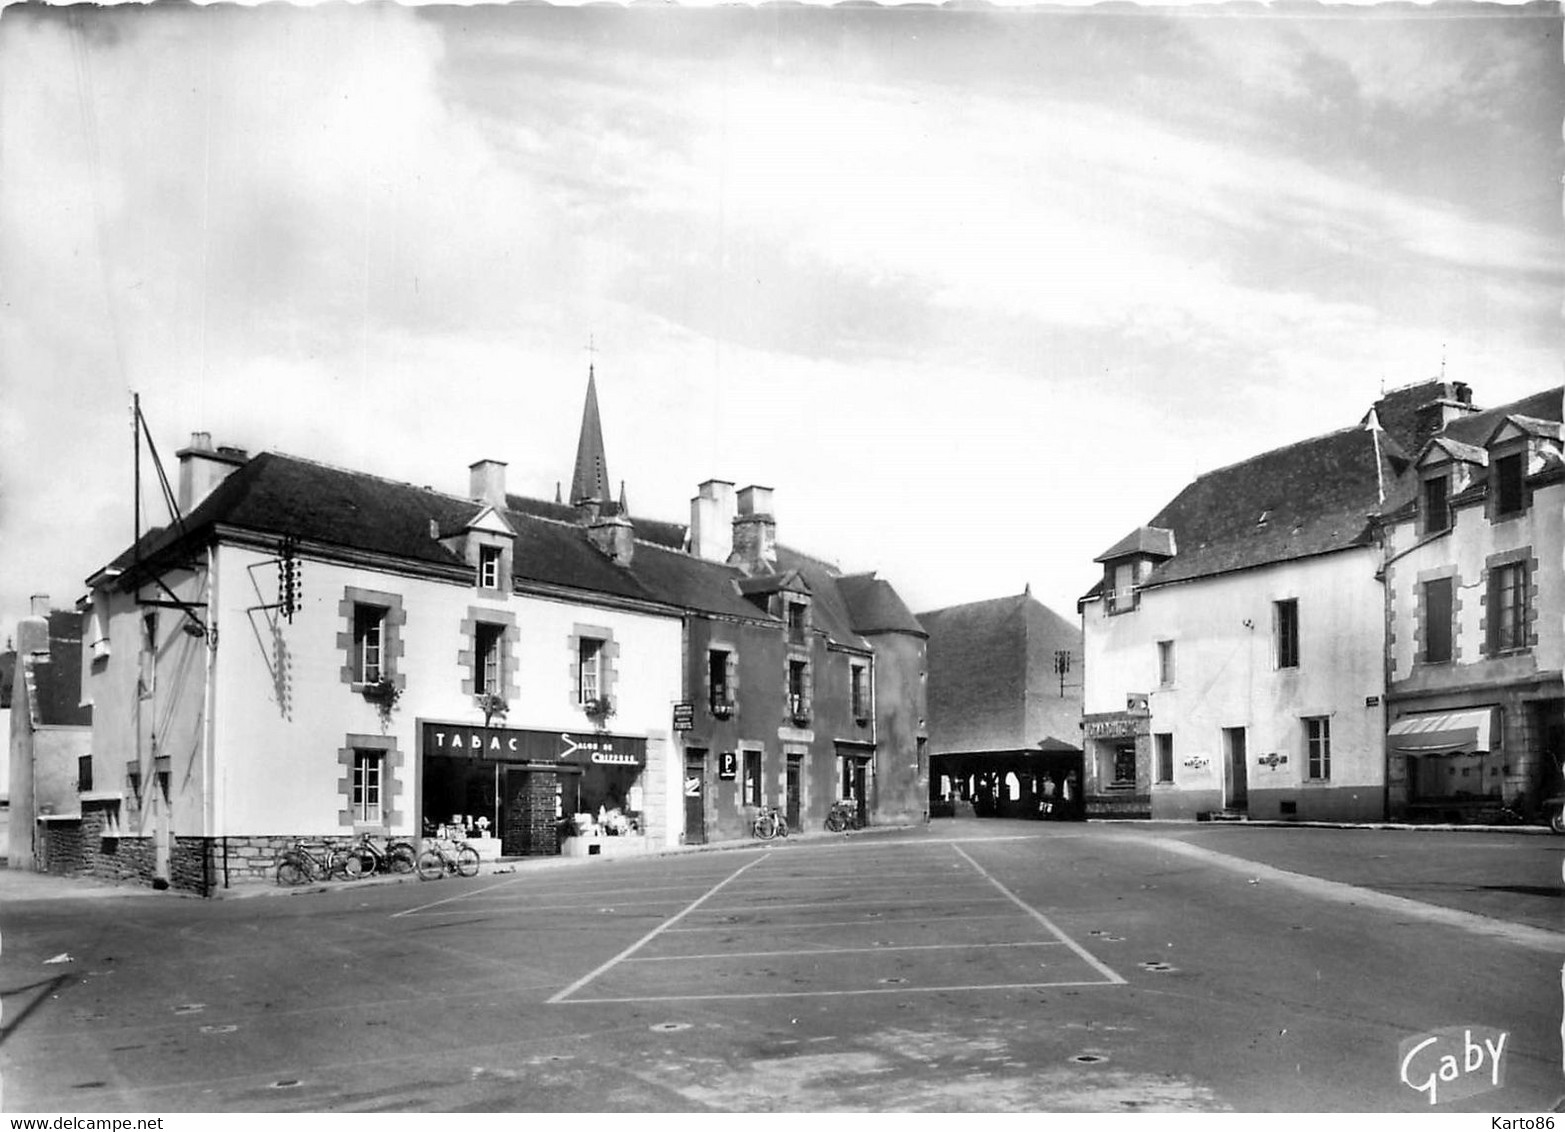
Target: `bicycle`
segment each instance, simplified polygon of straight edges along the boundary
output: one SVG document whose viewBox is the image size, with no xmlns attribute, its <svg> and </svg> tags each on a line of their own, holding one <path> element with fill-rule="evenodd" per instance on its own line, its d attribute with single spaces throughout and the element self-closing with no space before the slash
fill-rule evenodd
<svg viewBox="0 0 1565 1132">
<path fill-rule="evenodd" d="M 358 856 L 364 874 L 384 873 L 405 874 L 413 872 L 416 866 L 417 851 L 411 842 L 404 840 L 379 839 L 368 833 L 360 835 L 350 847 L 350 851 Z"/>
<path fill-rule="evenodd" d="M 428 839 L 416 860 L 416 869 L 421 880 L 439 879 L 451 872 L 468 878 L 477 875 L 480 869 L 481 859 L 476 849 L 464 842 L 453 842 L 440 839 Z"/>
<path fill-rule="evenodd" d="M 759 809 L 752 826 L 752 835 L 763 840 L 771 840 L 780 835 L 785 838 L 789 835 L 789 828 L 785 817 L 774 807 L 763 807 Z"/>
<path fill-rule="evenodd" d="M 862 829 L 864 824 L 856 802 L 851 799 L 844 799 L 833 804 L 829 810 L 825 820 L 826 830 L 833 832 L 840 832 L 850 829 Z"/>
<path fill-rule="evenodd" d="M 332 840 L 313 844 L 299 840 L 280 857 L 276 870 L 277 883 L 287 886 L 296 886 L 310 882 L 333 879 L 339 876 L 349 880 L 358 879 L 362 874 L 362 862 L 359 856 Z"/>
</svg>

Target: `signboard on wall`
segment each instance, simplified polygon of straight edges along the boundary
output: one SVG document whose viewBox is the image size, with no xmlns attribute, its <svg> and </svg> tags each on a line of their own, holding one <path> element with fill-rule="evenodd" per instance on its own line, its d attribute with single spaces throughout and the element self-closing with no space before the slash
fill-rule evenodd
<svg viewBox="0 0 1565 1132">
<path fill-rule="evenodd" d="M 679 702 L 674 705 L 673 714 L 673 730 L 678 731 L 690 731 L 693 727 L 693 719 L 694 711 L 692 702 Z"/>
<path fill-rule="evenodd" d="M 514 762 L 561 762 L 582 765 L 588 764 L 642 766 L 646 763 L 646 738 L 615 735 L 604 732 L 553 732 L 449 723 L 423 723 L 422 734 L 422 754 L 485 761 Z"/>
<path fill-rule="evenodd" d="M 1084 736 L 1089 739 L 1098 739 L 1116 737 L 1134 737 L 1137 733 L 1137 728 L 1141 720 L 1120 718 L 1114 719 L 1086 721 L 1083 725 Z"/>
<path fill-rule="evenodd" d="M 736 778 L 738 761 L 736 752 L 730 751 L 720 752 L 718 778 L 725 780 L 732 780 Z"/>
</svg>

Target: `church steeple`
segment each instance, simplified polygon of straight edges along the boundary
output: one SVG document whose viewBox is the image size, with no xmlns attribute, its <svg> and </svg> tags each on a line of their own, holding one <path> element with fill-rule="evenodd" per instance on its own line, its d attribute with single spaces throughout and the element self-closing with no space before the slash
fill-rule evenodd
<svg viewBox="0 0 1565 1132">
<path fill-rule="evenodd" d="M 596 389 L 594 367 L 589 364 L 589 377 L 570 500 L 574 507 L 588 501 L 608 503 L 611 497 Z"/>
</svg>

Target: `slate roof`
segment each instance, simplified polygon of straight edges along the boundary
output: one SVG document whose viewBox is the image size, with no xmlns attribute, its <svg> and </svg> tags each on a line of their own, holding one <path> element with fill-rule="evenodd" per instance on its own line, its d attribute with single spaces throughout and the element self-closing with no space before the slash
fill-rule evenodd
<svg viewBox="0 0 1565 1132">
<path fill-rule="evenodd" d="M 925 630 L 891 585 L 871 572 L 841 576 L 836 580 L 855 628 L 860 634 L 872 634 L 884 632 L 899 632 L 926 636 Z"/>
<path fill-rule="evenodd" d="M 36 654 L 22 658 L 23 678 L 29 681 L 31 691 L 30 704 L 33 726 L 89 726 L 92 720 L 91 707 L 81 705 L 81 683 L 82 613 L 56 610 L 48 613 L 49 651 L 48 655 Z"/>
<path fill-rule="evenodd" d="M 839 586 L 841 576 L 834 566 L 779 544 L 777 548 L 778 571 L 797 571 L 809 587 L 811 594 L 811 619 L 814 627 L 825 632 L 829 638 L 841 644 L 868 650 L 870 645 L 856 630 L 848 605 Z"/>
<path fill-rule="evenodd" d="M 1388 436 L 1363 427 L 1353 427 L 1280 448 L 1198 477 L 1152 519 L 1150 526 L 1173 531 L 1179 554 L 1155 566 L 1143 584 L 1149 586 L 1303 558 L 1368 544 L 1371 516 L 1380 511 L 1382 486 L 1390 487 L 1410 464 L 1404 451 Z"/>
<path fill-rule="evenodd" d="M 916 618 L 928 635 L 928 728 L 931 754 L 1027 750 L 1080 750 L 1082 630 L 1025 593 L 921 613 Z M 1074 659 L 1063 698 L 1052 664 L 1056 649 L 1070 649 Z"/>
<path fill-rule="evenodd" d="M 1106 562 L 1123 556 L 1144 553 L 1166 558 L 1175 555 L 1175 538 L 1172 531 L 1153 527 L 1141 526 L 1094 559 L 1095 562 Z"/>
</svg>

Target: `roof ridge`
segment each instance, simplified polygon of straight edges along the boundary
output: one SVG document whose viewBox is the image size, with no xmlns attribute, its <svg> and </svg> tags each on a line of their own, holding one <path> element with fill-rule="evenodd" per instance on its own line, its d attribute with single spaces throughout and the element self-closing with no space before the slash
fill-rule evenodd
<svg viewBox="0 0 1565 1132">
<path fill-rule="evenodd" d="M 421 485 L 372 472 L 330 463 L 313 457 L 302 456 L 274 449 L 267 449 L 250 458 L 252 462 L 266 456 L 274 456 L 328 470 L 443 497 L 450 500 L 480 507 L 488 505 L 484 500 L 475 500 L 436 489 L 431 485 Z"/>
<path fill-rule="evenodd" d="M 1347 434 L 1371 431 L 1363 424 L 1343 427 L 1269 449 L 1245 458 L 1197 474 L 1194 482 L 1247 465 L 1265 458 Z M 1141 526 L 1151 526 L 1154 524 L 1146 523 Z"/>
</svg>

